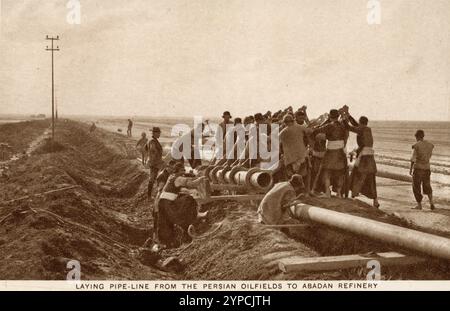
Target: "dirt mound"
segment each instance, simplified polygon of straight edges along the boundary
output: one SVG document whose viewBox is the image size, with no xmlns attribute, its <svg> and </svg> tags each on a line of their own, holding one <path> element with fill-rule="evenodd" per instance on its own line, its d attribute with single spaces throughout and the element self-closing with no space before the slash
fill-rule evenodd
<svg viewBox="0 0 450 311">
<path fill-rule="evenodd" d="M 0 125 L 0 142 L 9 144 L 12 148 L 14 153 L 24 153 L 27 149 L 32 141 L 42 134 L 50 125 L 50 120 L 35 120 L 33 121 L 29 121 L 13 123 L 8 123 Z"/>
<path fill-rule="evenodd" d="M 328 280 L 365 279 L 367 274 L 366 270 L 362 268 L 327 272 L 311 272 L 284 274 L 279 271 L 276 260 L 292 256 L 309 257 L 372 253 L 377 252 L 398 251 L 409 254 L 406 250 L 401 250 L 392 246 L 316 224 L 301 223 L 295 220 L 291 222 L 304 225 L 294 228 L 277 229 L 265 226 L 257 222 L 256 207 L 249 204 L 239 204 L 229 202 L 205 206 L 209 211 L 208 223 L 204 223 L 197 226 L 199 232 L 213 231 L 212 235 L 204 239 L 196 239 L 189 245 L 178 250 L 166 251 L 166 256 L 178 255 L 187 266 L 182 278 L 193 279 L 231 280 L 236 279 L 254 280 L 265 279 L 303 279 Z M 348 199 L 328 199 L 308 198 L 305 203 L 379 221 L 406 227 L 412 226 L 400 219 L 377 210 L 362 202 Z M 383 267 L 382 279 L 448 279 L 449 275 L 448 265 L 439 260 L 429 259 L 426 263 L 408 267 Z"/>
<path fill-rule="evenodd" d="M 147 175 L 137 164 L 127 159 L 127 153 L 116 152 L 121 148 L 109 147 L 115 143 L 116 137 L 106 139 L 108 133 L 89 133 L 88 127 L 71 121 L 60 124 L 55 139 L 61 147 L 60 151 L 55 153 L 47 153 L 49 143 L 44 142 L 28 157 L 21 158 L 10 165 L 9 177 L 0 179 L 0 222 L 0 252 L 3 256 L 0 260 L 0 279 L 65 279 L 68 271 L 66 264 L 71 260 L 79 260 L 83 279 L 171 279 L 176 277 L 157 269 L 141 264 L 137 258 L 137 250 L 152 233 L 150 227 L 146 203 L 140 199 L 145 192 Z"/>
<path fill-rule="evenodd" d="M 42 144 L 39 145 L 34 152 L 34 153 L 39 154 L 44 154 L 48 153 L 64 151 L 66 148 L 65 146 L 60 143 L 56 141 L 52 142 L 51 138 L 47 138 L 43 140 Z"/>
<path fill-rule="evenodd" d="M 256 222 L 255 209 L 240 204 L 227 202 L 209 206 L 211 216 L 209 220 L 214 222 L 219 220 L 221 214 L 226 216 L 220 222 L 220 229 L 207 238 L 194 240 L 189 246 L 171 252 L 167 251 L 165 255 L 178 255 L 186 265 L 186 271 L 183 277 L 189 279 L 214 279 L 218 280 L 253 279 L 272 279 L 281 277 L 277 265 L 277 254 L 288 252 L 292 254 L 309 257 L 318 255 L 316 252 L 290 238 L 279 230 L 267 228 Z M 199 231 L 205 230 L 206 227 L 198 226 Z"/>
</svg>

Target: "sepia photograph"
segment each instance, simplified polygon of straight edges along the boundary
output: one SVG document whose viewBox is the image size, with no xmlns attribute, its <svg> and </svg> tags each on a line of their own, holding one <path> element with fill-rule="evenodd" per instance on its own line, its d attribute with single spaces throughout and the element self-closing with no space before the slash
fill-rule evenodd
<svg viewBox="0 0 450 311">
<path fill-rule="evenodd" d="M 0 0 L 0 281 L 0 289 L 157 290 L 345 290 L 412 289 L 423 286 L 431 290 L 450 290 L 450 0 Z M 200 302 L 183 295 L 180 305 L 198 306 Z M 239 302 L 260 307 L 254 295 Z"/>
</svg>

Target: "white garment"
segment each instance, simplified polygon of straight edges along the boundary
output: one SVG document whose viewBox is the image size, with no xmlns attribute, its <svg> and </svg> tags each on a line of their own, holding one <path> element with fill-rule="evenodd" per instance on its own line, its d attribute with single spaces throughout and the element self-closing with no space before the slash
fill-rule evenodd
<svg viewBox="0 0 450 311">
<path fill-rule="evenodd" d="M 344 140 L 338 140 L 336 141 L 327 141 L 327 149 L 330 150 L 334 150 L 343 149 L 345 147 L 345 143 Z"/>
<path fill-rule="evenodd" d="M 374 155 L 375 153 L 372 147 L 363 147 L 362 151 L 360 153 L 356 159 L 355 162 L 354 166 L 356 167 L 358 166 L 360 162 L 360 158 L 363 156 Z"/>
<path fill-rule="evenodd" d="M 178 196 L 177 194 L 168 192 L 162 192 L 159 198 L 160 199 L 164 199 L 172 201 L 176 200 Z"/>
</svg>

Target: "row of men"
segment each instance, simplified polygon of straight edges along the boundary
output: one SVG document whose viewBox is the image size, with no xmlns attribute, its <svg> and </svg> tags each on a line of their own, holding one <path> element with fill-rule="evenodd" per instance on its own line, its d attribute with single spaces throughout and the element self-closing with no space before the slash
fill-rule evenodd
<svg viewBox="0 0 450 311">
<path fill-rule="evenodd" d="M 289 206 L 291 206 L 304 195 L 305 187 L 302 176 L 297 174 L 293 174 L 289 181 L 285 181 L 275 184 L 273 188 L 265 195 L 258 208 L 258 217 L 260 222 L 271 225 L 275 225 L 287 223 L 291 220 L 292 216 Z M 413 178 L 413 193 L 416 200 L 417 204 L 413 209 L 422 210 L 422 202 L 423 196 L 422 192 L 428 196 L 430 204 L 430 209 L 434 211 L 435 207 L 433 200 L 433 192 L 431 187 L 430 178 L 431 173 L 430 166 L 430 159 L 434 145 L 424 139 L 425 135 L 424 130 L 417 130 L 415 134 L 416 142 L 413 146 L 413 154 L 411 159 L 410 174 Z"/>
<path fill-rule="evenodd" d="M 282 195 L 287 189 L 291 191 L 300 190 L 305 195 L 323 192 L 329 197 L 333 188 L 338 197 L 346 193 L 346 189 L 351 189 L 353 198 L 361 193 L 373 199 L 373 206 L 379 207 L 375 180 L 376 168 L 373 147 L 373 136 L 366 117 L 360 117 L 358 123 L 349 113 L 347 106 L 340 109 L 332 109 L 325 121 L 316 120 L 310 121 L 307 116 L 305 106 L 293 113 L 291 108 L 275 114 L 257 114 L 252 118 L 247 116 L 244 120 L 245 125 L 253 124 L 257 128 L 262 124 L 269 124 L 273 122 L 279 122 L 282 128 L 279 135 L 281 147 L 281 162 L 277 170 L 279 183 L 267 194 L 259 209 L 261 216 L 264 210 L 268 210 L 282 206 L 278 200 L 284 200 Z M 190 196 L 180 195 L 181 187 L 196 188 L 204 184 L 205 178 L 194 178 L 185 174 L 184 163 L 179 161 L 171 161 L 167 167 L 161 170 L 163 149 L 158 140 L 162 131 L 155 126 L 152 131 L 152 137 L 148 142 L 144 135 L 136 145 L 145 147 L 149 154 L 150 179 L 148 189 L 149 200 L 151 199 L 153 186 L 157 183 L 157 193 L 154 211 L 155 229 L 158 239 L 169 245 L 174 235 L 174 223 L 185 229 L 199 216 L 196 202 Z M 414 183 L 413 190 L 418 203 L 417 208 L 421 208 L 421 186 L 430 199 L 431 208 L 433 208 L 429 169 L 429 161 L 433 145 L 423 140 L 424 135 L 423 131 L 417 131 L 416 136 L 418 142 L 414 147 L 414 162 L 412 166 Z M 356 158 L 351 175 L 347 176 L 348 166 L 345 148 L 350 130 L 356 133 L 358 148 L 354 151 Z M 215 161 L 217 165 L 239 165 L 256 166 L 258 161 L 251 161 L 245 158 L 230 164 L 225 160 Z M 231 113 L 225 112 L 220 126 L 224 128 L 231 123 Z M 232 124 L 237 127 L 241 125 L 241 118 L 236 118 Z M 190 159 L 189 163 L 194 168 L 201 164 Z M 273 216 L 265 219 L 269 223 L 277 223 Z M 273 196 L 280 199 L 273 200 Z"/>
<path fill-rule="evenodd" d="M 259 113 L 245 118 L 251 124 L 254 119 L 256 128 L 263 124 L 279 123 L 281 129 L 279 133 L 281 160 L 275 173 L 279 181 L 286 181 L 298 173 L 302 178 L 303 184 L 302 191 L 308 195 L 324 192 L 326 197 L 330 197 L 330 186 L 334 189 L 338 197 L 345 195 L 351 190 L 353 198 L 361 194 L 373 199 L 373 206 L 378 208 L 379 204 L 377 195 L 376 180 L 377 167 L 375 162 L 374 141 L 371 129 L 368 125 L 369 121 L 367 117 L 361 116 L 357 122 L 349 112 L 348 106 L 344 106 L 340 109 L 334 109 L 314 120 L 309 120 L 306 111 L 306 105 L 294 112 L 291 106 L 272 115 L 270 111 L 263 115 Z M 411 159 L 410 174 L 413 178 L 413 193 L 417 203 L 414 209 L 422 209 L 423 193 L 428 196 L 431 210 L 435 209 L 430 179 L 430 161 L 434 145 L 425 139 L 425 134 L 423 130 L 417 130 L 415 134 L 416 142 L 413 146 L 413 154 Z M 348 176 L 349 167 L 347 162 L 346 147 L 350 131 L 356 134 L 357 149 L 350 152 L 350 162 L 356 157 L 350 176 Z M 220 125 L 224 130 L 231 122 L 231 115 L 227 110 L 223 115 L 223 121 Z M 234 124 L 238 126 L 240 119 L 236 118 Z M 239 165 L 246 164 L 240 161 Z M 243 125 L 249 125 L 245 121 Z"/>
<path fill-rule="evenodd" d="M 323 170 L 326 196 L 330 196 L 331 179 L 336 180 L 336 191 L 340 196 L 344 176 L 346 172 L 347 164 L 345 153 L 341 150 L 344 146 L 344 133 L 346 129 L 343 124 L 338 122 L 339 114 L 338 110 L 332 110 L 327 121 L 313 129 L 306 127 L 310 123 L 306 114 L 306 110 L 304 107 L 295 113 L 295 118 L 290 108 L 281 114 L 283 128 L 280 133 L 280 138 L 283 160 L 278 171 L 284 173 L 280 180 L 286 177 L 298 183 L 298 176 L 301 180 L 301 185 L 310 184 L 311 168 L 313 169 L 315 177 L 313 191 L 319 188 L 317 185 Z M 183 161 L 172 161 L 160 171 L 162 161 L 163 149 L 159 141 L 161 130 L 155 126 L 152 131 L 152 137 L 149 141 L 144 134 L 136 145 L 149 154 L 150 177 L 148 189 L 148 196 L 151 201 L 153 187 L 156 181 L 157 192 L 153 210 L 155 240 L 164 245 L 174 245 L 175 224 L 187 232 L 187 227 L 194 222 L 198 216 L 197 205 L 191 196 L 180 193 L 181 187 L 196 188 L 203 184 L 204 178 L 194 179 L 185 175 Z M 257 129 L 262 124 L 269 124 L 273 119 L 268 115 L 256 114 L 253 119 L 249 117 L 245 118 L 245 125 L 253 124 Z M 268 194 L 261 204 L 260 215 L 264 209 L 265 215 L 273 213 L 261 207 L 267 206 L 277 191 L 284 191 L 285 187 L 280 187 L 281 183 L 275 186 Z M 307 136 L 317 134 L 312 155 L 312 167 L 306 150 L 309 145 Z M 230 124 L 231 114 L 226 111 L 223 115 L 224 120 L 219 126 L 224 128 Z M 253 161 L 244 158 L 239 161 L 238 165 L 256 166 L 259 160 Z M 327 138 L 336 143 L 329 143 L 327 150 L 324 143 Z M 302 186 L 301 190 L 309 194 L 310 188 Z M 239 126 L 241 121 L 237 117 L 233 126 Z M 273 218 L 268 223 L 276 223 L 279 221 Z M 190 161 L 191 167 L 196 168 L 196 163 Z M 331 163 L 327 166 L 323 166 L 321 162 Z M 341 144 L 337 143 L 338 139 L 342 140 Z M 350 116 L 353 123 L 357 122 Z M 364 183 L 364 178 L 360 178 Z"/>
<path fill-rule="evenodd" d="M 286 181 L 296 174 L 302 176 L 306 194 L 316 195 L 323 192 L 327 197 L 331 197 L 331 188 L 335 191 L 338 197 L 347 195 L 349 188 L 352 192 L 352 197 L 356 197 L 361 193 L 373 199 L 373 206 L 379 207 L 377 195 L 375 176 L 377 170 L 374 156 L 372 131 L 368 124 L 368 119 L 363 116 L 357 122 L 349 113 L 347 106 L 340 109 L 332 109 L 327 116 L 311 121 L 309 119 L 306 112 L 306 107 L 302 107 L 294 113 L 290 107 L 273 115 L 268 111 L 264 116 L 260 113 L 254 116 L 254 126 L 258 129 L 263 124 L 269 125 L 275 123 L 280 125 L 279 139 L 280 145 L 280 161 L 276 166 L 274 174 L 277 181 Z M 354 152 L 356 158 L 351 175 L 347 177 L 349 169 L 347 161 L 346 146 L 350 131 L 355 132 L 357 136 L 357 143 L 358 147 Z M 260 164 L 261 158 L 251 159 L 244 157 L 237 161 L 224 159 L 213 162 L 217 165 L 242 165 L 252 167 Z M 226 128 L 230 131 L 231 115 L 227 110 L 223 115 L 223 121 L 219 126 L 223 129 L 224 141 L 234 138 L 227 133 Z M 250 116 L 244 119 L 251 122 Z M 239 120 L 233 124 L 239 126 Z M 266 137 L 270 141 L 270 132 Z"/>
</svg>

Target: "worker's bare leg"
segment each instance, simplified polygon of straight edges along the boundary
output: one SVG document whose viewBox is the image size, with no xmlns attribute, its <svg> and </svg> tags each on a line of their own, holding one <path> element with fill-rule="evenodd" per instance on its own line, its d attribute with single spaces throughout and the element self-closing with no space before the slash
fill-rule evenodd
<svg viewBox="0 0 450 311">
<path fill-rule="evenodd" d="M 309 168 L 309 166 L 306 170 L 306 174 L 307 175 L 303 176 L 304 186 L 305 184 L 305 190 L 304 192 L 306 197 L 309 197 L 311 189 L 311 172 Z"/>
<path fill-rule="evenodd" d="M 380 207 L 380 205 L 378 201 L 378 198 L 377 197 L 373 199 L 373 207 L 378 208 Z"/>
<path fill-rule="evenodd" d="M 355 179 L 354 184 L 352 188 L 352 198 L 357 198 L 355 197 L 359 196 L 361 190 L 367 177 L 367 174 L 362 174 L 358 172 Z"/>
<path fill-rule="evenodd" d="M 430 205 L 430 209 L 433 210 L 435 209 L 435 206 L 433 201 L 433 197 L 432 193 L 430 194 L 428 194 L 429 201 Z"/>
<path fill-rule="evenodd" d="M 340 175 L 337 177 L 336 194 L 336 195 L 338 198 L 342 198 L 342 190 L 344 182 L 344 175 Z"/>
<path fill-rule="evenodd" d="M 412 182 L 413 193 L 417 203 L 417 205 L 413 208 L 411 209 L 421 210 L 422 208 L 422 204 L 421 204 L 423 196 L 422 193 L 422 182 L 420 174 L 419 174 L 416 169 L 413 174 L 413 184 Z"/>
<path fill-rule="evenodd" d="M 331 184 L 331 178 L 329 170 L 326 170 L 324 173 L 324 177 L 325 195 L 327 198 L 331 198 L 331 189 L 330 191 Z"/>
<path fill-rule="evenodd" d="M 423 193 L 427 195 L 429 199 L 430 207 L 431 210 L 434 210 L 435 208 L 433 200 L 432 190 L 430 177 L 431 173 L 430 170 L 425 170 L 427 171 L 423 171 L 422 175 L 422 179 L 423 185 L 422 183 L 423 189 Z"/>
</svg>

